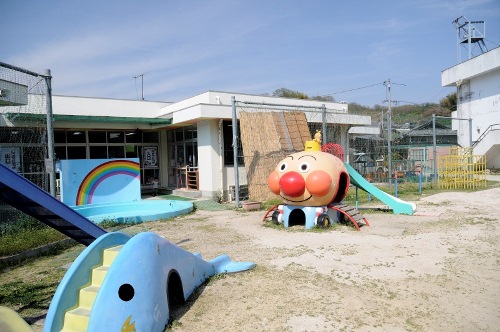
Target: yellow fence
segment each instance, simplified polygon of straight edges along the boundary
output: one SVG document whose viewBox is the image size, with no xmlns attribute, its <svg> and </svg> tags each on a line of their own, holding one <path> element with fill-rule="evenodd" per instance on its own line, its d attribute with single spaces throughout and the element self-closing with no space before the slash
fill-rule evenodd
<svg viewBox="0 0 500 332">
<path fill-rule="evenodd" d="M 471 149 L 453 148 L 450 155 L 442 156 L 438 158 L 438 188 L 445 189 L 477 189 L 486 187 L 486 161 L 483 155 L 473 155 Z"/>
</svg>

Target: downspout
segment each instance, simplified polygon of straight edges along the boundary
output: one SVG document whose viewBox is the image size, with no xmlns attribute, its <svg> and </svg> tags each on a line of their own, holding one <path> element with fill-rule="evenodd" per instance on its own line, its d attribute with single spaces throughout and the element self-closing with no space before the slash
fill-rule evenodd
<svg viewBox="0 0 500 332">
<path fill-rule="evenodd" d="M 221 198 L 225 197 L 224 196 L 224 181 L 223 174 L 224 176 L 223 167 L 223 145 L 222 132 L 223 120 L 221 119 L 220 118 L 219 123 L 218 139 L 219 141 L 219 159 L 220 179 L 220 184 Z"/>
</svg>

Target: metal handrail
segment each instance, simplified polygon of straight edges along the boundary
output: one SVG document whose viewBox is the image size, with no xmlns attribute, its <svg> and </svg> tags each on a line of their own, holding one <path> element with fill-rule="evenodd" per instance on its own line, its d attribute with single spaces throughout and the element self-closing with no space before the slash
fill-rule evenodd
<svg viewBox="0 0 500 332">
<path fill-rule="evenodd" d="M 478 138 L 472 145 L 472 147 L 475 147 L 480 141 L 484 139 L 484 138 L 489 132 L 493 130 L 492 128 L 495 126 L 500 126 L 500 124 L 493 124 L 489 126 Z"/>
</svg>

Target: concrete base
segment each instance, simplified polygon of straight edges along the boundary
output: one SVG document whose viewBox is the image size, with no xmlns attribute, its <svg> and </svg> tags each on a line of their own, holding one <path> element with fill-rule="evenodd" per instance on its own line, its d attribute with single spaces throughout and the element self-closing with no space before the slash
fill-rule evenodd
<svg viewBox="0 0 500 332">
<path fill-rule="evenodd" d="M 180 188 L 182 189 L 176 189 L 172 190 L 172 194 L 178 196 L 189 198 L 193 198 L 194 199 L 202 197 L 202 195 L 201 191 L 196 190 L 192 190 L 186 189 Z"/>
</svg>

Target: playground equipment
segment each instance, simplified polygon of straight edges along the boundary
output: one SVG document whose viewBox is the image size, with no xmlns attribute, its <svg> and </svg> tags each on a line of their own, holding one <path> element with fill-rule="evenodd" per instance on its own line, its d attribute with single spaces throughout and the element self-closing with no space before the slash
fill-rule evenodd
<svg viewBox="0 0 500 332">
<path fill-rule="evenodd" d="M 369 226 L 368 221 L 357 209 L 342 202 L 349 188 L 350 183 L 374 196 L 392 208 L 395 214 L 413 214 L 416 209 L 416 204 L 406 202 L 384 192 L 366 180 L 351 166 L 343 161 L 344 152 L 340 145 L 331 143 L 320 146 L 318 140 L 306 141 L 305 151 L 292 154 L 278 163 L 278 165 L 268 178 L 268 185 L 271 191 L 282 198 L 284 203 L 273 207 L 266 212 L 263 221 L 269 218 L 276 223 L 281 223 L 286 227 L 296 224 L 304 223 L 306 230 L 316 226 L 321 227 L 327 227 L 333 222 L 339 222 L 342 215 L 354 225 L 358 231 L 363 224 Z"/>
<path fill-rule="evenodd" d="M 67 272 L 56 291 L 48 311 L 44 329 L 46 331 L 162 331 L 169 322 L 171 304 L 182 304 L 200 284 L 210 277 L 218 273 L 229 273 L 247 270 L 255 265 L 251 262 L 234 262 L 226 255 L 222 255 L 210 261 L 206 261 L 198 254 L 192 254 L 151 232 L 145 232 L 132 237 L 122 233 L 108 233 L 95 241 L 81 253 Z"/>
<path fill-rule="evenodd" d="M 34 184 L 7 167 L 0 163 L 0 199 L 18 209 L 77 241 L 82 244 L 87 245 L 91 243 L 97 238 L 106 233 L 106 231 L 52 196 Z"/>
<path fill-rule="evenodd" d="M 348 171 L 350 178 L 352 184 L 361 189 L 365 191 L 378 199 L 384 203 L 388 206 L 393 210 L 394 214 L 403 214 L 412 215 L 416 210 L 416 204 L 414 203 L 406 202 L 398 198 L 386 193 L 378 188 L 374 185 L 369 182 L 350 165 L 346 163 L 345 165 Z"/>
<path fill-rule="evenodd" d="M 251 262 L 233 262 L 226 254 L 206 262 L 199 254 L 190 253 L 153 233 L 147 232 L 132 236 L 118 232 L 109 233 L 32 183 L 0 163 L 0 199 L 83 244 L 88 246 L 75 260 L 61 281 L 50 305 L 43 331 L 163 331 L 169 320 L 171 305 L 185 301 L 195 289 L 208 278 L 218 273 L 229 273 L 247 270 L 255 265 Z M 7 317 L 6 322 L 0 322 L 0 331 L 29 331 L 29 325 L 20 323 L 21 318 L 9 310 L 0 310 L 0 318 Z"/>
<path fill-rule="evenodd" d="M 456 148 L 452 148 L 449 155 L 442 156 L 438 157 L 438 188 L 443 189 L 477 189 L 486 187 L 486 159 L 484 155 L 474 155 L 472 149 Z"/>
<path fill-rule="evenodd" d="M 292 154 L 281 161 L 268 178 L 268 185 L 271 191 L 282 198 L 285 204 L 279 205 L 269 210 L 265 215 L 264 220 L 272 213 L 271 218 L 275 223 L 282 223 L 286 227 L 303 222 L 306 230 L 315 226 L 328 227 L 331 223 L 340 221 L 340 214 L 345 215 L 359 231 L 359 222 L 363 221 L 364 225 L 369 225 L 368 221 L 354 208 L 341 203 L 348 191 L 350 182 L 347 168 L 341 159 L 331 153 L 323 152 L 316 136 L 316 140 L 305 142 L 305 151 Z M 328 145 L 328 150 L 335 147 Z"/>
</svg>

